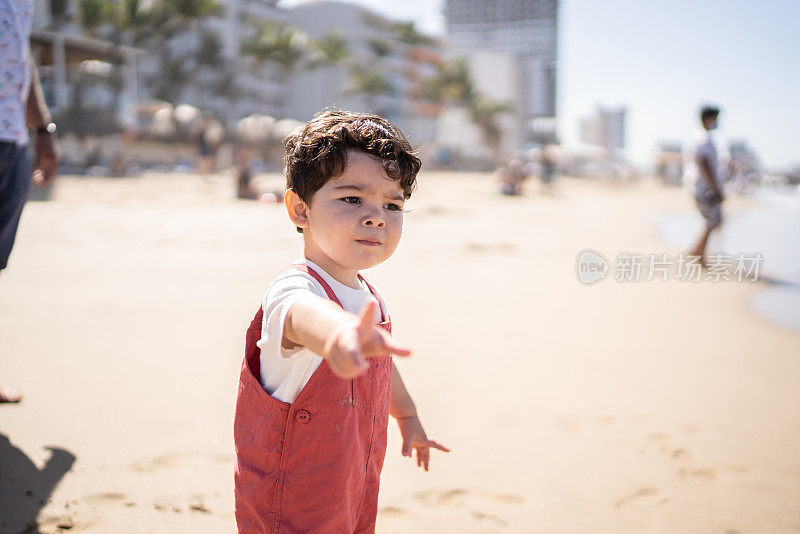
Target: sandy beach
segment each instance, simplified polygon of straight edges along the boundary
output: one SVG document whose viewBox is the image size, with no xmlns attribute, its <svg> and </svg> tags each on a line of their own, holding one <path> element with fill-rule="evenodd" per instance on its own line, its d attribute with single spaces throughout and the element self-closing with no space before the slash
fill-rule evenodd
<svg viewBox="0 0 800 534">
<path fill-rule="evenodd" d="M 681 250 L 659 240 L 651 215 L 692 211 L 692 200 L 682 191 L 648 182 L 627 186 L 562 178 L 556 195 L 497 196 L 489 174 L 422 173 L 399 249 L 389 261 L 365 273 L 388 299 L 396 337 L 414 349 L 414 356 L 399 364 L 429 435 L 452 448 L 450 455 L 434 454 L 428 474 L 400 454 L 399 433 L 392 423 L 380 497 L 378 532 L 697 533 L 800 533 L 800 333 L 773 324 L 752 310 L 748 302 L 765 284 L 748 282 L 616 282 L 612 277 L 589 287 L 576 280 L 577 252 L 590 248 L 612 259 L 622 252 L 675 255 Z M 0 405 L 0 532 L 54 532 L 117 533 L 233 533 L 233 410 L 246 329 L 270 280 L 300 254 L 301 242 L 280 205 L 235 200 L 232 175 L 218 174 L 205 181 L 193 175 L 147 174 L 136 179 L 59 177 L 52 201 L 28 203 L 9 267 L 0 277 L 0 384 L 20 389 L 25 397 L 20 405 Z M 728 209 L 746 210 L 747 201 L 733 198 Z M 279 175 L 265 178 L 279 188 Z"/>
</svg>

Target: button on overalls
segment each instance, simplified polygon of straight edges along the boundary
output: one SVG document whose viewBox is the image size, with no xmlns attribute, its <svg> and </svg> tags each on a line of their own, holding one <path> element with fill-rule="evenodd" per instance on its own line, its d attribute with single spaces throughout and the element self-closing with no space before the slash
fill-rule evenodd
<svg viewBox="0 0 800 534">
<path fill-rule="evenodd" d="M 245 356 L 240 375 L 234 425 L 235 451 L 235 513 L 239 533 L 269 533 L 312 532 L 331 533 L 374 532 L 380 476 L 385 454 L 392 371 L 392 361 L 389 355 L 370 358 L 368 371 L 354 379 L 341 379 L 334 374 L 324 359 L 291 405 L 269 395 L 260 384 L 260 350 L 256 344 L 261 335 L 263 309 L 259 308 L 247 332 Z M 310 274 L 321 284 L 330 300 L 342 306 L 330 286 L 310 267 L 300 264 L 292 267 Z M 381 326 L 391 332 L 391 323 L 381 305 Z M 379 303 L 380 299 L 372 286 L 362 279 Z"/>
</svg>

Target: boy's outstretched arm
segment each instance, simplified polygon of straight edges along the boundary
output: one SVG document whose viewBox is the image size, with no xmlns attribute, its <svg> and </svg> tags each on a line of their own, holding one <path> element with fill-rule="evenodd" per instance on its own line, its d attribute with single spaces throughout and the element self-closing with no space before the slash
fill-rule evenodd
<svg viewBox="0 0 800 534">
<path fill-rule="evenodd" d="M 388 354 L 403 356 L 411 355 L 411 351 L 394 340 L 391 335 L 373 323 L 376 303 L 371 301 L 363 307 L 358 316 L 345 311 L 333 302 L 321 298 L 301 301 L 292 305 L 285 319 L 282 343 L 284 347 L 304 346 L 327 360 L 332 371 L 341 378 L 352 378 L 365 372 L 368 367 L 366 358 Z"/>
<path fill-rule="evenodd" d="M 402 448 L 402 455 L 411 457 L 413 448 L 417 450 L 417 465 L 423 467 L 427 472 L 429 468 L 430 448 L 434 448 L 446 452 L 451 452 L 448 448 L 432 440 L 428 439 L 417 413 L 415 405 L 405 386 L 397 368 L 393 363 L 393 370 L 390 406 L 390 413 L 397 421 L 403 441 Z"/>
</svg>

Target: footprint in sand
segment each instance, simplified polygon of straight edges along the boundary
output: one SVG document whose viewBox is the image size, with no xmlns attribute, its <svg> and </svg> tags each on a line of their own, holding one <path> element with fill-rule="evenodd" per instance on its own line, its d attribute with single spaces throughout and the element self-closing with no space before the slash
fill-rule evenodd
<svg viewBox="0 0 800 534">
<path fill-rule="evenodd" d="M 690 450 L 680 447 L 671 450 L 670 455 L 673 458 L 680 459 L 684 459 L 689 457 L 693 454 Z"/>
<path fill-rule="evenodd" d="M 661 491 L 655 488 L 649 487 L 641 487 L 634 492 L 619 500 L 614 504 L 615 508 L 618 508 L 629 505 L 631 503 L 647 498 L 655 497 L 661 494 Z M 666 502 L 663 498 L 659 502 L 661 503 Z"/>
<path fill-rule="evenodd" d="M 414 495 L 415 499 L 427 506 L 438 508 L 442 507 L 469 508 L 471 516 L 481 522 L 490 522 L 494 528 L 507 526 L 509 522 L 502 514 L 502 506 L 517 506 L 522 504 L 526 501 L 522 496 L 514 494 L 493 493 L 482 491 L 476 491 L 459 488 L 447 490 L 435 490 L 420 492 Z"/>
<path fill-rule="evenodd" d="M 679 469 L 678 471 L 679 475 L 683 478 L 690 478 L 706 482 L 714 481 L 717 477 L 717 473 L 714 469 L 706 468 L 699 468 L 697 469 Z"/>
<path fill-rule="evenodd" d="M 186 499 L 179 499 L 185 501 L 182 503 L 176 503 L 175 497 L 160 497 L 155 500 L 152 505 L 154 509 L 163 512 L 181 513 L 185 510 L 189 512 L 198 513 L 212 513 L 210 509 L 206 506 L 201 495 L 193 495 Z M 124 503 L 127 506 L 135 506 L 135 502 Z"/>
<path fill-rule="evenodd" d="M 500 494 L 456 488 L 456 489 L 441 491 L 433 490 L 424 492 L 420 492 L 414 495 L 415 498 L 424 504 L 431 506 L 443 505 L 458 506 L 462 506 L 470 501 L 478 501 L 517 505 L 523 503 L 525 499 L 521 496 L 514 494 Z"/>
<path fill-rule="evenodd" d="M 389 505 L 379 508 L 378 513 L 382 515 L 393 517 L 399 517 L 403 516 L 408 515 L 408 511 L 402 508 L 396 506 Z"/>
<path fill-rule="evenodd" d="M 647 436 L 647 440 L 651 442 L 665 442 L 669 440 L 669 436 L 667 434 L 663 433 L 652 433 Z"/>
<path fill-rule="evenodd" d="M 26 532 L 64 531 L 71 530 L 77 525 L 76 521 L 71 517 L 67 516 L 48 516 L 35 523 L 35 525 L 30 526 L 22 532 Z M 86 527 L 88 524 L 82 522 L 81 527 Z"/>
<path fill-rule="evenodd" d="M 676 447 L 669 444 L 670 437 L 666 434 L 660 433 L 655 433 L 647 436 L 647 441 L 654 443 L 661 443 L 660 452 L 669 457 L 682 463 L 690 462 L 695 455 L 693 451 L 684 447 Z M 681 478 L 688 479 L 692 479 L 707 482 L 713 481 L 717 479 L 718 473 L 715 469 L 706 467 L 684 467 L 678 469 L 677 472 Z M 743 472 L 747 470 L 738 466 L 733 468 L 728 468 L 732 472 Z M 740 467 L 740 471 L 735 468 Z"/>
<path fill-rule="evenodd" d="M 222 454 L 173 453 L 168 453 L 151 458 L 140 460 L 130 464 L 130 468 L 139 472 L 150 472 L 162 469 L 168 469 L 177 466 L 182 462 L 194 459 L 206 460 L 219 463 L 229 463 L 233 462 L 233 456 Z"/>
<path fill-rule="evenodd" d="M 128 497 L 122 493 L 116 492 L 100 492 L 102 493 L 97 493 L 86 496 L 86 500 L 90 501 L 99 502 L 114 502 L 126 499 Z"/>
<path fill-rule="evenodd" d="M 501 526 L 508 526 L 508 521 L 501 517 L 493 514 L 488 514 L 477 511 L 472 511 L 472 516 L 480 520 L 488 521 L 496 525 Z"/>
</svg>

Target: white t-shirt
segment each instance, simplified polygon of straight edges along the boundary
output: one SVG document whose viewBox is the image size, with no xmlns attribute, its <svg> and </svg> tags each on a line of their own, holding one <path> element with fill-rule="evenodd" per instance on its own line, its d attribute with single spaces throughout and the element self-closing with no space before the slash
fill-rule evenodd
<svg viewBox="0 0 800 534">
<path fill-rule="evenodd" d="M 696 198 L 702 198 L 709 194 L 712 190 L 705 175 L 700 169 L 695 159 L 698 155 L 707 159 L 714 174 L 717 185 L 721 190 L 723 183 L 719 165 L 719 155 L 713 132 L 701 128 L 686 146 L 684 160 L 685 164 L 684 185 L 691 190 Z"/>
<path fill-rule="evenodd" d="M 263 315 L 261 337 L 257 344 L 260 349 L 260 365 L 261 383 L 265 390 L 275 398 L 284 402 L 292 403 L 322 362 L 322 358 L 305 347 L 285 348 L 281 344 L 286 316 L 292 305 L 307 299 L 328 298 L 322 285 L 311 275 L 296 269 L 292 269 L 279 275 L 270 285 L 263 300 Z M 314 263 L 305 258 L 294 263 L 304 263 L 322 277 L 329 285 L 346 311 L 357 314 L 367 302 L 374 299 L 368 288 L 354 289 L 339 282 Z M 379 323 L 381 319 L 380 307 L 388 314 L 384 299 L 379 295 L 380 301 L 375 314 L 375 323 Z"/>
</svg>

